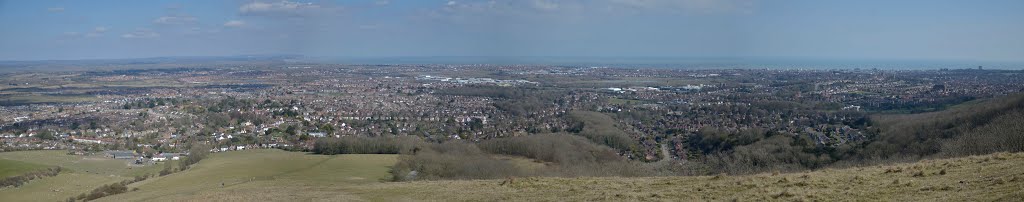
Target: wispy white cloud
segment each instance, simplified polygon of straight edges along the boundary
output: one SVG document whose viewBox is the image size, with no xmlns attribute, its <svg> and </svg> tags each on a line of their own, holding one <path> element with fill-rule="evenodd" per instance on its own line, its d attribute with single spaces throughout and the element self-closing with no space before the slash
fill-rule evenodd
<svg viewBox="0 0 1024 202">
<path fill-rule="evenodd" d="M 223 26 L 228 27 L 242 27 L 246 25 L 247 24 L 243 21 L 239 20 L 231 20 L 224 23 Z"/>
<path fill-rule="evenodd" d="M 140 28 L 141 29 L 136 29 L 135 31 L 127 33 L 121 35 L 122 38 L 132 39 L 147 38 L 155 38 L 160 36 L 160 34 L 148 29 L 144 29 Z"/>
<path fill-rule="evenodd" d="M 256 1 L 245 4 L 239 7 L 239 11 L 242 15 L 265 16 L 303 17 L 327 13 L 338 10 L 337 8 L 325 6 L 320 4 L 305 2 L 307 3 L 282 0 L 283 1 L 267 2 Z"/>
<path fill-rule="evenodd" d="M 74 38 L 89 38 L 102 37 L 109 30 L 107 27 L 99 26 L 100 27 L 95 27 L 91 30 L 85 32 L 71 31 L 63 33 L 64 38 L 65 37 Z"/>
<path fill-rule="evenodd" d="M 157 24 L 166 25 L 175 25 L 190 24 L 194 23 L 198 21 L 198 18 L 188 15 L 172 15 L 170 16 L 162 16 L 157 18 L 153 20 L 153 23 Z"/>
<path fill-rule="evenodd" d="M 751 13 L 756 0 L 607 0 L 608 8 L 614 10 L 625 10 L 632 9 L 639 12 L 665 12 L 676 13 L 699 14 L 743 13 Z"/>
<path fill-rule="evenodd" d="M 214 34 L 222 32 L 220 27 L 189 27 L 178 31 L 181 31 L 176 33 L 179 33 L 185 35 L 199 35 Z M 169 34 L 164 34 L 169 37 L 170 37 L 171 33 L 167 33 Z"/>
<path fill-rule="evenodd" d="M 108 28 L 107 27 L 99 26 L 101 27 L 96 27 L 91 31 L 85 34 L 84 36 L 89 38 L 100 37 L 104 36 L 104 35 L 108 30 Z"/>
<path fill-rule="evenodd" d="M 381 26 L 374 24 L 365 24 L 363 25 L 359 25 L 358 28 L 364 30 L 372 30 L 377 29 Z"/>
<path fill-rule="evenodd" d="M 533 0 L 532 2 L 532 6 L 537 9 L 542 10 L 551 11 L 558 10 L 560 6 L 561 5 L 557 3 L 552 1 L 546 0 Z"/>
<path fill-rule="evenodd" d="M 425 12 L 426 19 L 443 19 L 448 21 L 460 23 L 491 24 L 496 21 L 525 20 L 536 22 L 576 22 L 589 19 L 599 19 L 603 16 L 630 15 L 708 15 L 731 14 L 744 14 L 753 12 L 758 0 L 449 0 L 439 2 L 435 8 Z"/>
<path fill-rule="evenodd" d="M 462 23 L 488 23 L 492 20 L 499 20 L 524 19 L 545 21 L 552 20 L 559 21 L 569 19 L 577 19 L 584 10 L 584 5 L 590 1 L 566 0 L 491 0 L 487 1 L 471 0 L 449 0 L 437 9 L 428 11 L 425 16 L 433 18 L 440 18 Z"/>
</svg>

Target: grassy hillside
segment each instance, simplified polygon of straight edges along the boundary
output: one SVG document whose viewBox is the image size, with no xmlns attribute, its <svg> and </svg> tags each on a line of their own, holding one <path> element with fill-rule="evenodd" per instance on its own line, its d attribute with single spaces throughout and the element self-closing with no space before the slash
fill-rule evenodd
<svg viewBox="0 0 1024 202">
<path fill-rule="evenodd" d="M 125 160 L 113 159 L 100 156 L 89 156 L 67 155 L 65 150 L 41 150 L 38 151 L 0 152 L 0 159 L 4 159 L 13 160 L 49 166 L 59 166 L 77 172 L 107 176 L 113 176 L 125 178 L 154 173 L 163 167 L 156 166 L 142 167 L 129 166 Z"/>
<path fill-rule="evenodd" d="M 30 171 L 47 168 L 47 167 L 42 165 L 31 163 L 19 161 L 0 159 L 0 179 L 12 176 L 23 174 Z"/>
<path fill-rule="evenodd" d="M 355 187 L 376 183 L 390 178 L 387 167 L 395 164 L 397 155 L 317 155 L 277 150 L 249 150 L 237 152 L 216 153 L 188 170 L 130 185 L 141 190 L 103 198 L 100 201 L 179 201 L 186 200 L 279 201 L 327 200 L 332 201 L 358 199 Z"/>
<path fill-rule="evenodd" d="M 778 201 L 847 199 L 913 201 L 1018 200 L 1024 196 L 1024 171 L 1017 169 L 1024 166 L 1024 153 L 1007 153 L 938 160 L 929 160 L 915 163 L 843 169 L 829 169 L 810 172 L 735 176 L 652 177 L 636 178 L 609 177 L 595 178 L 519 178 L 508 180 L 482 180 L 383 182 L 378 179 L 388 178 L 387 167 L 395 162 L 396 155 L 340 155 L 328 156 L 270 150 L 221 153 L 201 162 L 190 170 L 133 184 L 141 190 L 99 199 L 103 201 L 175 201 L 190 200 L 213 201 L 297 201 L 317 200 L 418 201 L 478 201 L 511 200 L 533 201 L 596 200 L 610 201 L 639 200 L 673 201 L 684 200 L 773 200 Z"/>
<path fill-rule="evenodd" d="M 134 167 L 128 166 L 125 160 L 117 160 L 95 156 L 83 156 L 67 155 L 65 151 L 34 151 L 0 152 L 0 167 L 6 166 L 8 161 L 13 161 L 42 166 L 42 167 L 59 166 L 65 168 L 58 176 L 48 177 L 31 181 L 21 187 L 0 189 L 0 201 L 62 201 L 66 199 L 89 191 L 100 186 L 132 178 L 140 175 L 156 173 L 163 166 Z"/>
<path fill-rule="evenodd" d="M 776 200 L 780 201 L 854 199 L 872 201 L 1015 201 L 1024 197 L 1024 172 L 1017 168 L 1024 166 L 1024 153 L 1011 154 L 1003 153 L 990 155 L 941 160 L 932 160 L 909 164 L 843 169 L 829 169 L 811 172 L 779 174 L 764 174 L 741 176 L 648 177 L 644 178 L 528 178 L 504 180 L 448 181 L 424 181 L 405 183 L 386 183 L 363 187 L 364 198 L 372 200 L 408 200 L 469 201 L 509 200 L 537 201 L 556 200 L 587 201 L 595 200 L 610 201 L 637 200 L 675 201 L 708 200 L 732 200 L 749 201 Z"/>
</svg>

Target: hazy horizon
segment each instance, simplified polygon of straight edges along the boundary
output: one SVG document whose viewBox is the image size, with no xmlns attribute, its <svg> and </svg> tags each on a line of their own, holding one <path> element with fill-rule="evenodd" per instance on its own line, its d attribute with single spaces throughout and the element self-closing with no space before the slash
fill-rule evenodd
<svg viewBox="0 0 1024 202">
<path fill-rule="evenodd" d="M 429 64 L 464 65 L 483 64 L 500 65 L 543 65 L 630 68 L 709 69 L 864 69 L 909 70 L 968 69 L 975 69 L 981 65 L 984 69 L 1024 70 L 1024 62 L 1002 61 L 933 60 L 840 59 L 836 58 L 738 58 L 716 57 L 602 57 L 570 56 L 408 56 L 362 57 L 328 56 L 278 55 L 269 54 L 265 55 L 201 56 L 181 56 L 134 58 L 114 58 L 71 60 L 34 60 L 12 61 L 0 60 L 0 64 L 12 67 L 31 65 L 73 65 L 85 67 L 99 65 L 122 64 L 200 64 L 212 62 L 239 61 L 274 61 L 301 64 L 390 65 Z"/>
<path fill-rule="evenodd" d="M 0 35 L 0 61 L 145 58 L 156 57 L 294 54 L 314 57 L 395 58 L 449 56 L 476 57 L 593 57 L 632 58 L 637 57 L 698 58 L 795 58 L 859 60 L 898 60 L 1024 62 L 1024 27 L 1020 24 L 1024 19 L 1024 1 L 967 2 L 963 1 L 865 1 L 849 2 L 796 1 L 774 2 L 751 0 L 600 0 L 590 1 L 568 0 L 493 1 L 477 0 L 395 1 L 383 0 L 343 1 L 316 1 L 260 0 L 256 1 L 87 1 L 0 1 L 0 24 L 6 28 Z"/>
</svg>

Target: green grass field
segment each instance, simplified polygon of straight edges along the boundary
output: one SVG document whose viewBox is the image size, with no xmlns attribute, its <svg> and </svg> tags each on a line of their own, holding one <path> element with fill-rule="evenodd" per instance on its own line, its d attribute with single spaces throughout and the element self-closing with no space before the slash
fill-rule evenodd
<svg viewBox="0 0 1024 202">
<path fill-rule="evenodd" d="M 48 167 L 43 165 L 25 162 L 5 159 L 0 159 L 0 179 L 12 176 L 16 176 L 31 171 L 44 169 Z"/>
<path fill-rule="evenodd" d="M 31 181 L 21 187 L 0 189 L 0 201 L 59 201 L 88 192 L 97 187 L 117 182 L 137 176 L 156 173 L 163 168 L 162 165 L 140 167 L 128 165 L 125 160 L 118 160 L 96 156 L 85 156 L 67 155 L 66 151 L 54 150 L 34 151 L 0 152 L 0 162 L 13 161 L 36 165 L 42 167 L 59 166 L 66 169 L 58 175 Z"/>
<path fill-rule="evenodd" d="M 11 152 L 4 152 L 0 153 L 0 159 L 6 159 L 32 163 L 50 166 L 59 166 L 70 170 L 70 171 L 107 176 L 115 176 L 125 178 L 130 178 L 142 175 L 155 173 L 162 169 L 162 166 L 149 166 L 143 167 L 129 166 L 126 160 L 120 160 L 108 158 L 100 156 L 85 156 L 67 155 L 65 150 L 49 150 L 47 151 L 33 151 Z"/>
<path fill-rule="evenodd" d="M 874 201 L 1014 201 L 1024 197 L 1024 169 L 1024 153 L 990 155 L 940 160 L 929 160 L 916 163 L 841 169 L 827 169 L 810 172 L 775 174 L 770 173 L 741 176 L 702 176 L 623 178 L 619 177 L 549 178 L 520 178 L 510 180 L 482 180 L 387 182 L 380 180 L 388 177 L 387 169 L 396 159 L 396 155 L 346 155 L 326 156 L 274 150 L 253 150 L 215 154 L 189 170 L 135 184 L 141 190 L 99 199 L 103 201 L 484 201 L 506 200 L 527 201 L 635 201 L 640 200 L 663 201 L 723 200 L 758 201 L 800 201 L 855 199 Z"/>
<path fill-rule="evenodd" d="M 141 190 L 103 198 L 100 201 L 171 201 L 194 200 L 238 201 L 298 201 L 321 200 L 333 201 L 359 199 L 356 187 L 379 183 L 390 177 L 386 170 L 397 161 L 396 155 L 341 155 L 327 156 L 277 150 L 249 150 L 236 152 L 217 153 L 186 171 L 172 174 L 164 177 L 147 180 L 130 186 Z"/>
</svg>

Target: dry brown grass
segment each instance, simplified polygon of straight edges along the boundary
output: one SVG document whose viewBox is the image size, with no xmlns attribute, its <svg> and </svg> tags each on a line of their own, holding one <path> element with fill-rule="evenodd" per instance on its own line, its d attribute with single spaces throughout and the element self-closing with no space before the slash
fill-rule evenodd
<svg viewBox="0 0 1024 202">
<path fill-rule="evenodd" d="M 511 180 L 433 181 L 374 184 L 360 188 L 359 195 L 372 200 L 482 201 L 505 200 L 530 201 L 652 201 L 732 200 L 745 201 L 839 201 L 857 200 L 866 201 L 993 201 L 1020 200 L 1024 195 L 1024 160 L 1024 153 L 1000 153 L 991 155 L 939 160 L 931 160 L 908 164 L 842 169 L 827 169 L 810 172 L 781 174 L 767 173 L 754 175 L 734 176 L 719 175 L 713 176 L 625 178 L 522 178 Z"/>
<path fill-rule="evenodd" d="M 367 159 L 373 155 L 353 156 L 328 156 L 306 155 L 275 151 L 257 151 L 218 155 L 197 165 L 196 169 L 170 175 L 141 186 L 141 190 L 100 200 L 109 201 L 387 201 L 709 201 L 968 201 L 1020 201 L 1024 194 L 1024 153 L 1005 153 L 949 159 L 923 161 L 915 163 L 840 169 L 827 169 L 810 172 L 790 173 L 769 173 L 735 176 L 727 175 L 671 177 L 600 177 L 566 178 L 538 177 L 482 180 L 417 181 L 413 182 L 381 182 L 368 179 L 351 181 L 355 177 L 385 178 L 386 168 L 384 162 L 394 162 L 394 156 L 380 155 L 391 159 L 382 161 Z M 239 181 L 238 175 L 258 175 L 257 171 L 273 177 Z M 226 180 L 230 186 L 220 187 L 220 180 Z M 356 166 L 376 161 L 375 166 Z M 248 161 L 254 159 L 270 158 L 265 161 Z M 196 183 L 201 178 L 211 183 Z"/>
</svg>

